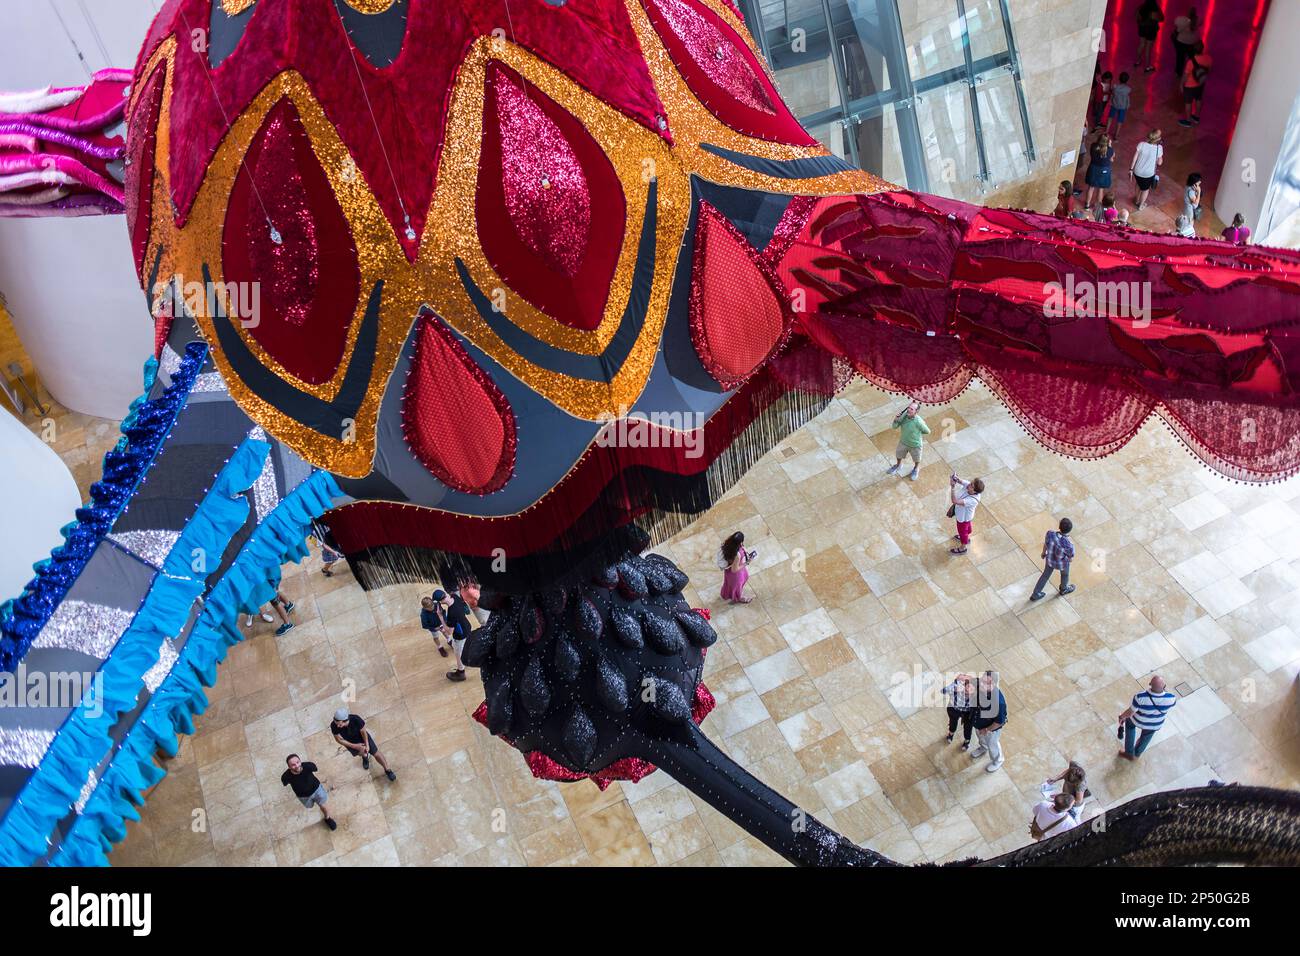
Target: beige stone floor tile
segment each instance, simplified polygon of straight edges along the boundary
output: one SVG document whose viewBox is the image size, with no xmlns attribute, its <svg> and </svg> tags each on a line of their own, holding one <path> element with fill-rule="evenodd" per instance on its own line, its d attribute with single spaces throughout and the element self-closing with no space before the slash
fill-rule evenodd
<svg viewBox="0 0 1300 956">
<path fill-rule="evenodd" d="M 692 574 L 689 596 L 712 608 L 720 642 L 709 656 L 704 677 L 720 703 L 703 727 L 743 767 L 847 836 L 903 862 L 989 856 L 1026 844 L 1028 816 L 1042 780 L 1075 758 L 1087 767 L 1096 809 L 1156 789 L 1203 785 L 1210 777 L 1293 786 L 1300 778 L 1300 728 L 1294 684 L 1300 665 L 1300 481 L 1265 488 L 1231 485 L 1206 474 L 1156 422 L 1113 457 L 1088 463 L 1063 460 L 1037 447 L 980 386 L 926 415 L 951 429 L 931 445 L 917 483 L 883 475 L 898 399 L 855 383 L 820 417 L 760 462 L 715 508 L 662 548 Z M 315 557 L 287 570 L 283 590 L 298 602 L 297 627 L 278 639 L 259 620 L 224 663 L 195 737 L 186 739 L 113 861 L 138 865 L 773 865 L 783 861 L 661 770 L 635 785 L 555 784 L 534 780 L 521 757 L 469 718 L 483 696 L 478 675 L 458 686 L 444 680 L 445 663 L 418 624 L 418 598 L 432 586 L 405 585 L 363 594 L 347 571 L 325 579 Z M 1010 711 L 1001 771 L 991 774 L 944 738 L 946 715 L 924 688 L 990 667 L 1000 671 Z M 1154 669 L 1187 692 L 1139 765 L 1116 759 L 1115 716 Z M 394 785 L 337 751 L 325 727 L 346 687 L 399 774 Z M 1030 604 L 1043 532 L 1066 513 L 1075 521 L 1074 594 Z M 946 475 L 953 468 L 989 481 L 968 556 L 947 554 Z M 280 785 L 284 754 L 299 749 L 320 764 L 341 829 L 331 834 Z M 750 605 L 724 606 L 712 558 L 722 537 L 739 527 L 757 548 Z M 207 828 L 192 829 L 197 809 Z"/>
</svg>

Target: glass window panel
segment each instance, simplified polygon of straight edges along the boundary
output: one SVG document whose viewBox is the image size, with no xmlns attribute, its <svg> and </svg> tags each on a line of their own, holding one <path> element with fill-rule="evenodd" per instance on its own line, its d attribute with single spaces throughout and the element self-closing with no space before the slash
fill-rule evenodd
<svg viewBox="0 0 1300 956">
<path fill-rule="evenodd" d="M 882 14 L 881 5 L 894 5 L 895 0 L 828 0 L 837 52 L 844 75 L 847 98 L 851 102 L 871 97 L 888 90 L 891 84 L 887 54 L 891 37 L 884 32 L 892 29 L 887 13 Z"/>
<path fill-rule="evenodd" d="M 756 10 L 778 87 L 787 105 L 797 117 L 816 113 L 842 105 L 835 69 L 834 53 L 821 0 L 755 0 L 749 9 Z M 755 26 L 752 15 L 749 24 Z"/>
<path fill-rule="evenodd" d="M 900 138 L 900 122 L 911 122 L 907 110 L 898 110 L 891 104 L 880 115 L 854 120 L 846 131 L 846 135 L 855 141 L 861 167 L 894 184 L 912 186 L 919 185 L 908 182 L 904 161 L 903 148 Z"/>
<path fill-rule="evenodd" d="M 977 61 L 983 58 L 1008 52 L 1001 0 L 966 0 L 965 4 L 972 59 Z"/>
<path fill-rule="evenodd" d="M 1014 78 L 1008 69 L 981 76 L 977 84 L 977 94 L 983 142 L 991 187 L 995 187 L 1027 175 L 1030 169 L 1025 146 L 1026 142 Z"/>
<path fill-rule="evenodd" d="M 825 146 L 832 154 L 852 164 L 852 156 L 845 132 L 845 123 L 841 120 L 836 120 L 807 128 L 808 132 Z"/>
<path fill-rule="evenodd" d="M 915 0 L 917 1 L 897 4 L 912 77 L 916 79 L 952 69 L 965 69 L 961 21 L 958 16 L 955 0 Z"/>
<path fill-rule="evenodd" d="M 930 191 L 939 195 L 955 198 L 966 198 L 976 189 L 980 168 L 968 87 L 964 82 L 945 86 L 920 96 L 915 109 L 919 128 L 923 157 L 929 178 Z"/>
</svg>

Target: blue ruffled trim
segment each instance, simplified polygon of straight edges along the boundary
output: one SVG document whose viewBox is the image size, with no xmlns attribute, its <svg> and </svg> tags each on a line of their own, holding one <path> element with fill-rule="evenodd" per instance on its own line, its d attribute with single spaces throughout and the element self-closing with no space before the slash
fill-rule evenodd
<svg viewBox="0 0 1300 956">
<path fill-rule="evenodd" d="M 99 693 L 91 708 L 84 704 L 73 711 L 55 737 L 38 766 L 0 822 L 0 865 L 29 865 L 47 853 L 51 831 L 77 801 L 90 773 L 112 748 L 111 731 L 121 714 L 134 708 L 143 685 L 142 676 L 157 662 L 163 640 L 180 632 L 205 586 L 204 577 L 192 578 L 190 563 L 196 548 L 209 555 L 221 555 L 248 518 L 249 505 L 242 493 L 256 482 L 272 446 L 266 442 L 246 438 L 227 461 L 169 553 L 132 622 L 98 672 Z M 145 779 L 138 767 L 130 780 Z"/>
<path fill-rule="evenodd" d="M 226 658 L 227 649 L 245 638 L 237 625 L 240 609 L 261 607 L 279 587 L 282 563 L 299 561 L 308 554 L 305 542 L 314 520 L 332 507 L 332 501 L 342 495 L 332 475 L 317 471 L 281 501 L 252 534 L 233 564 L 210 594 L 172 670 L 149 701 L 53 859 L 55 865 L 86 866 L 107 865 L 112 846 L 126 837 L 125 822 L 141 818 L 136 808 L 143 805 L 142 793 L 166 775 L 152 760 L 158 748 L 170 756 L 177 754 L 180 733 L 194 734 L 193 716 L 202 713 L 209 703 L 203 689 L 215 684 L 218 664 Z M 78 791 L 85 777 L 74 778 Z"/>
<path fill-rule="evenodd" d="M 61 528 L 66 543 L 53 549 L 51 557 L 33 565 L 37 575 L 26 585 L 22 595 L 0 607 L 0 672 L 14 670 L 81 572 L 104 536 L 112 527 L 162 447 L 207 356 L 207 346 L 197 342 L 187 345 L 179 370 L 172 378 L 171 385 L 155 399 L 137 398 L 121 427 L 123 438 L 116 448 L 104 454 L 101 479 L 90 486 L 91 503 L 75 511 L 77 520 Z M 151 389 L 157 372 L 157 362 L 152 359 L 145 364 L 145 395 Z"/>
</svg>

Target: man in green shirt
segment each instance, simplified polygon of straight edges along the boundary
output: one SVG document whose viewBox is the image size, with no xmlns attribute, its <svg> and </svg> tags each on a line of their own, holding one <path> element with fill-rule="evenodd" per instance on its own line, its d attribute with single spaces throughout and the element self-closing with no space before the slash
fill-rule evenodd
<svg viewBox="0 0 1300 956">
<path fill-rule="evenodd" d="M 895 465 L 888 469 L 888 474 L 897 474 L 904 458 L 910 456 L 915 464 L 908 478 L 914 481 L 918 479 L 922 454 L 923 436 L 930 434 L 930 429 L 918 412 L 920 403 L 913 401 L 893 420 L 892 427 L 901 431 L 895 454 L 897 460 Z"/>
</svg>

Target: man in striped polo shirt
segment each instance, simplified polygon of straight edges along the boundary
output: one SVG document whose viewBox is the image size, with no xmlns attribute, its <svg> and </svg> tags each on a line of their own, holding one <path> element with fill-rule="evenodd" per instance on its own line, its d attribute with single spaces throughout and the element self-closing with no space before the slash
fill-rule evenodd
<svg viewBox="0 0 1300 956">
<path fill-rule="evenodd" d="M 1134 696 L 1128 709 L 1118 717 L 1123 730 L 1125 748 L 1117 755 L 1125 759 L 1135 761 L 1141 756 L 1153 736 L 1162 726 L 1168 713 L 1177 703 L 1177 695 L 1167 690 L 1165 682 L 1158 674 L 1151 678 L 1148 690 L 1140 692 Z"/>
</svg>

